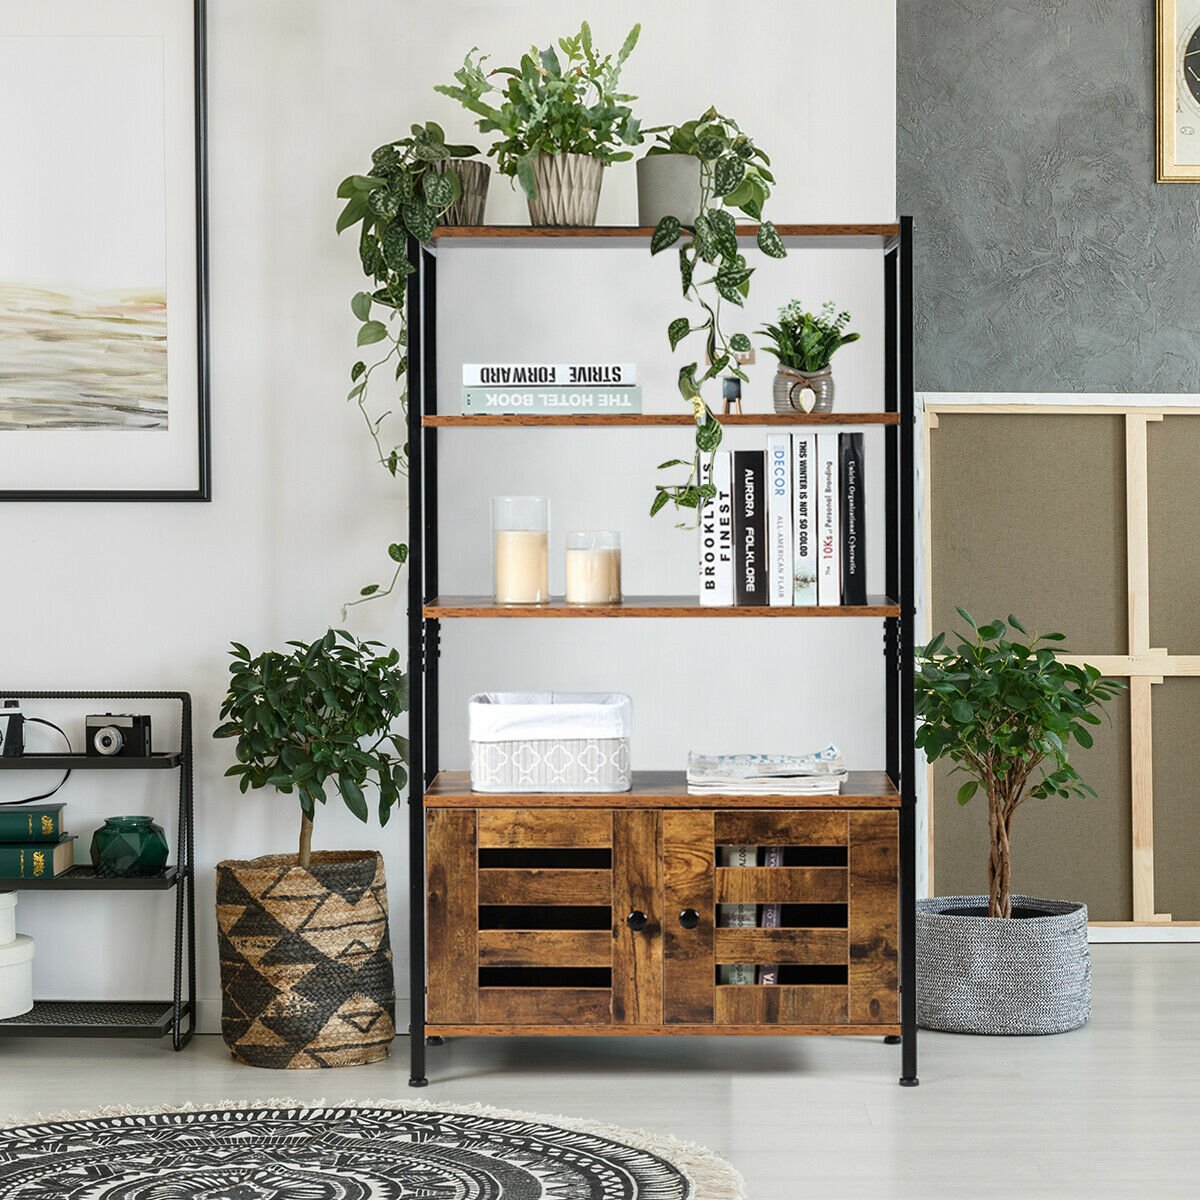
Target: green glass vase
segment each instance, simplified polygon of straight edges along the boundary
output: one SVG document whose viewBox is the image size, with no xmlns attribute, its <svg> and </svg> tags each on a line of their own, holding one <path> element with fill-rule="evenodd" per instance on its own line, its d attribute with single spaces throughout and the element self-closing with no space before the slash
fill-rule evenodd
<svg viewBox="0 0 1200 1200">
<path fill-rule="evenodd" d="M 108 877 L 153 876 L 162 872 L 167 862 L 169 846 L 163 829 L 148 816 L 118 816 L 108 818 L 103 826 L 95 832 L 91 845 L 91 858 L 98 875 Z"/>
</svg>

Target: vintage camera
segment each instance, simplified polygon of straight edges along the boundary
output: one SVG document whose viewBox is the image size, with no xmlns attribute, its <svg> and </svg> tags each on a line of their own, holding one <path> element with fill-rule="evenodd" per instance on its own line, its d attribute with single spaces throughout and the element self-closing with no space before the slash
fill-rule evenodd
<svg viewBox="0 0 1200 1200">
<path fill-rule="evenodd" d="M 85 751 L 88 756 L 104 756 L 149 757 L 151 753 L 151 723 L 149 715 L 109 714 L 89 716 L 85 717 Z"/>
<path fill-rule="evenodd" d="M 24 716 L 18 700 L 6 700 L 0 710 L 0 757 L 17 757 L 24 755 Z"/>
</svg>

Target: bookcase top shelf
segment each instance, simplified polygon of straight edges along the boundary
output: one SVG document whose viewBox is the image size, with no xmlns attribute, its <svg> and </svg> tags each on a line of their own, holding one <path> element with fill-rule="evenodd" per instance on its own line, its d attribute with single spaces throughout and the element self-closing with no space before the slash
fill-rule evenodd
<svg viewBox="0 0 1200 1200">
<path fill-rule="evenodd" d="M 505 426 L 604 427 L 686 426 L 695 424 L 691 413 L 594 413 L 540 415 L 516 413 L 485 415 L 438 414 L 421 416 L 421 424 L 425 427 L 501 427 Z M 714 414 L 721 424 L 733 426 L 781 426 L 790 427 L 823 426 L 899 425 L 899 414 L 887 412 L 840 413 L 784 414 L 774 413 Z"/>
<path fill-rule="evenodd" d="M 440 771 L 424 794 L 427 807 L 480 808 L 584 807 L 591 808 L 736 808 L 839 809 L 900 807 L 900 794 L 886 772 L 851 771 L 841 793 L 830 795 L 785 795 L 722 793 L 689 794 L 685 775 L 683 771 L 654 770 L 633 772 L 633 789 L 622 793 L 540 793 L 496 794 L 471 791 L 469 773 L 465 771 Z"/>
<path fill-rule="evenodd" d="M 801 607 L 747 606 L 702 606 L 696 596 L 682 595 L 660 596 L 626 596 L 620 605 L 568 605 L 562 597 L 553 598 L 546 604 L 497 604 L 492 596 L 445 595 L 435 597 L 423 607 L 423 615 L 430 619 L 480 618 L 742 618 L 895 618 L 901 615 L 900 606 L 881 596 L 868 597 L 870 603 L 865 606 L 805 606 Z"/>
<path fill-rule="evenodd" d="M 434 231 L 434 240 L 477 241 L 487 239 L 507 239 L 532 241 L 550 239 L 601 239 L 648 240 L 654 232 L 654 227 L 625 226 L 541 227 L 506 225 L 482 225 L 478 226 L 443 226 Z M 868 238 L 890 240 L 900 236 L 899 223 L 864 223 L 836 224 L 776 224 L 775 228 L 782 238 Z M 738 224 L 737 231 L 738 237 L 753 238 L 759 227 L 754 224 Z"/>
</svg>

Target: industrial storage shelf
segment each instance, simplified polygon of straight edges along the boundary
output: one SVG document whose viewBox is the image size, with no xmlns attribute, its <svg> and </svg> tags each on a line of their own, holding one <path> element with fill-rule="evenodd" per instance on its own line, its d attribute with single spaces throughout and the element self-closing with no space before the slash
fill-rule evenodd
<svg viewBox="0 0 1200 1200">
<path fill-rule="evenodd" d="M 59 876 L 48 878 L 0 878 L 0 891 L 13 890 L 57 890 L 72 891 L 87 890 L 106 891 L 110 890 L 161 891 L 175 887 L 179 880 L 178 868 L 172 864 L 164 872 L 151 876 L 133 876 L 123 877 L 101 876 L 92 866 L 78 865 Z"/>
<path fill-rule="evenodd" d="M 456 427 L 607 427 L 611 428 L 685 426 L 695 425 L 694 417 L 689 413 L 592 413 L 542 415 L 514 413 L 488 415 L 438 414 L 421 416 L 421 425 L 427 428 Z M 899 414 L 886 412 L 860 412 L 793 414 L 772 413 L 757 413 L 713 414 L 720 424 L 730 426 L 887 426 L 899 424 Z"/>
<path fill-rule="evenodd" d="M 0 769 L 17 770 L 122 770 L 173 769 L 181 765 L 184 756 L 179 752 L 153 754 L 149 757 L 107 756 L 76 754 L 35 753 L 11 757 L 0 758 Z"/>
<path fill-rule="evenodd" d="M 526 618 L 530 619 L 613 618 L 864 618 L 891 619 L 901 616 L 901 607 L 884 596 L 869 597 L 869 604 L 864 606 L 703 606 L 696 596 L 626 596 L 619 605 L 585 605 L 569 604 L 562 598 L 553 598 L 545 604 L 499 604 L 490 596 L 451 596 L 436 596 L 422 608 L 427 619 L 483 619 Z"/>
<path fill-rule="evenodd" d="M 634 226 L 540 227 L 507 225 L 481 225 L 477 226 L 443 226 L 434 231 L 434 239 L 438 241 L 452 240 L 468 242 L 495 239 L 522 239 L 534 243 L 567 239 L 648 241 L 654 233 L 654 227 Z M 900 237 L 899 223 L 843 223 L 839 224 L 779 224 L 774 227 L 782 238 L 843 239 L 882 239 L 886 241 Z M 754 238 L 759 227 L 754 224 L 740 224 L 736 226 L 737 237 Z"/>
<path fill-rule="evenodd" d="M 176 1023 L 174 1003 L 168 1000 L 156 1001 L 37 1001 L 28 1013 L 0 1021 L 0 1037 L 43 1037 L 82 1038 L 86 1037 L 159 1039 L 172 1033 Z M 186 1002 L 179 1013 L 181 1018 L 191 1012 Z"/>
</svg>

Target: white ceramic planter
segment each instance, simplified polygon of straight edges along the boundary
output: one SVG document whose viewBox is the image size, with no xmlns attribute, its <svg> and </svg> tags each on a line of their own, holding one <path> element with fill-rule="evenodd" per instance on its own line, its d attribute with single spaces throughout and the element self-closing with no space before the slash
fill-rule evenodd
<svg viewBox="0 0 1200 1200">
<path fill-rule="evenodd" d="M 18 935 L 14 941 L 0 947 L 0 1019 L 20 1016 L 33 1008 L 33 973 L 34 941 L 31 937 Z"/>
<path fill-rule="evenodd" d="M 0 892 L 0 948 L 14 941 L 16 937 L 15 920 L 15 913 L 17 902 L 17 892 Z"/>
<path fill-rule="evenodd" d="M 666 215 L 676 216 L 685 226 L 693 224 L 699 211 L 701 194 L 699 161 L 692 155 L 670 153 L 645 157 L 637 162 L 638 224 L 643 227 L 654 227 Z"/>
<path fill-rule="evenodd" d="M 540 154 L 534 161 L 533 168 L 536 196 L 528 201 L 531 224 L 538 227 L 587 227 L 595 225 L 604 167 L 604 163 L 587 155 L 575 153 Z"/>
</svg>

